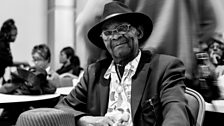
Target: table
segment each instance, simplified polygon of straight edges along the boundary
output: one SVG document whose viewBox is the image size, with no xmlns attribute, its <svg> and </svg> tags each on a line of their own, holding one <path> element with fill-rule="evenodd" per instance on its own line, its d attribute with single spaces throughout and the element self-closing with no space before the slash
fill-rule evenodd
<svg viewBox="0 0 224 126">
<path fill-rule="evenodd" d="M 206 101 L 205 106 L 206 111 L 212 112 L 223 113 L 224 113 L 224 100 L 213 100 L 212 103 L 207 103 Z"/>
<path fill-rule="evenodd" d="M 72 86 L 68 87 L 61 87 L 57 88 L 56 93 L 63 95 L 68 95 L 74 87 Z"/>
<path fill-rule="evenodd" d="M 20 104 L 24 103 L 22 104 L 29 104 L 34 103 L 34 104 L 39 101 L 44 101 L 56 99 L 59 99 L 60 95 L 60 94 L 57 93 L 53 94 L 36 95 L 22 95 L 8 94 L 4 94 L 0 93 L 0 107 L 7 107 L 8 105 L 12 105 L 16 103 L 18 104 L 22 103 Z"/>
<path fill-rule="evenodd" d="M 224 113 L 224 100 L 213 100 L 212 103 L 209 103 L 205 102 L 205 111 L 206 109 L 204 119 L 203 126 L 209 126 L 213 125 L 217 126 L 221 126 L 223 125 Z"/>
<path fill-rule="evenodd" d="M 6 117 L 0 119 L 0 125 L 8 126 L 15 125 L 15 123 L 19 115 L 23 112 L 30 109 L 30 107 L 37 108 L 46 107 L 50 108 L 55 106 L 59 100 L 61 95 L 61 94 L 56 93 L 54 94 L 34 95 L 22 95 L 8 94 L 4 94 L 0 93 L 0 104 L 1 112 L 3 112 L 3 110 L 7 110 L 7 114 L 8 113 Z"/>
</svg>

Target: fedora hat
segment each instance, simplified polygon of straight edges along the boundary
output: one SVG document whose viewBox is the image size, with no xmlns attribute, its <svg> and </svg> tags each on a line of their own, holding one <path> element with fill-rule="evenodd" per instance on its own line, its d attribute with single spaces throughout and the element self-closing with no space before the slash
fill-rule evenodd
<svg viewBox="0 0 224 126">
<path fill-rule="evenodd" d="M 219 33 L 217 32 L 213 34 L 211 38 L 212 40 L 221 44 L 224 44 L 224 38 L 223 33 Z M 210 42 L 209 44 L 211 44 Z"/>
<path fill-rule="evenodd" d="M 153 27 L 153 25 L 151 19 L 146 15 L 142 13 L 134 12 L 131 10 L 124 4 L 120 2 L 116 1 L 108 3 L 104 7 L 104 11 L 100 22 L 91 28 L 88 32 L 88 37 L 91 42 L 98 47 L 102 49 L 106 49 L 102 39 L 100 36 L 102 31 L 102 27 L 105 22 L 112 20 L 116 20 L 124 22 L 127 22 L 134 26 L 142 26 L 144 34 L 142 38 L 138 40 L 140 45 L 148 38 L 152 31 Z"/>
</svg>

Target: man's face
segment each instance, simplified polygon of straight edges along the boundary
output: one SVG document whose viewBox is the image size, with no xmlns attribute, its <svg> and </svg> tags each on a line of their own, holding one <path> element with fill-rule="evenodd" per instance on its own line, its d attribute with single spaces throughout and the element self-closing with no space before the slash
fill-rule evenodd
<svg viewBox="0 0 224 126">
<path fill-rule="evenodd" d="M 210 57 L 212 55 L 217 55 L 221 57 L 222 57 L 223 53 L 223 49 L 224 45 L 220 43 L 216 42 L 212 43 L 209 47 L 209 53 Z"/>
<path fill-rule="evenodd" d="M 137 33 L 137 29 L 129 24 L 125 22 L 110 22 L 112 23 L 105 24 L 102 32 L 101 36 L 103 39 L 105 46 L 110 54 L 114 60 L 119 62 L 120 61 L 128 59 L 130 57 L 134 57 L 138 54 L 139 46 Z"/>
</svg>

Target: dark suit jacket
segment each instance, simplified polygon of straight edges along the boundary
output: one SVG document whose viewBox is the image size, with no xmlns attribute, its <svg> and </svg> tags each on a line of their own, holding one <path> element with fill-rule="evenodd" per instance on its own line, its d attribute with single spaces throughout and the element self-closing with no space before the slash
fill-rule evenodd
<svg viewBox="0 0 224 126">
<path fill-rule="evenodd" d="M 131 102 L 132 115 L 133 119 L 134 126 L 161 126 L 159 125 L 168 126 L 189 126 L 192 121 L 192 117 L 187 105 L 187 101 L 184 95 L 185 86 L 184 81 L 185 68 L 182 62 L 176 58 L 171 56 L 162 55 L 156 54 L 152 54 L 148 51 L 142 51 L 142 55 L 136 72 L 132 79 Z M 59 108 L 65 111 L 73 113 L 76 118 L 84 114 L 96 116 L 104 116 L 107 111 L 108 100 L 110 79 L 107 80 L 103 77 L 112 60 L 104 59 L 88 66 L 88 67 L 83 76 L 83 77 L 77 85 L 71 92 L 68 96 L 64 97 L 57 105 L 56 108 Z"/>
</svg>

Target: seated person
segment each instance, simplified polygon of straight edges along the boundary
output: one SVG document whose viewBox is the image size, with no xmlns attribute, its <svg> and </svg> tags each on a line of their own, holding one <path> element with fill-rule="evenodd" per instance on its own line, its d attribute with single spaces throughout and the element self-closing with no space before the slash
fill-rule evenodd
<svg viewBox="0 0 224 126">
<path fill-rule="evenodd" d="M 11 71 L 11 79 L 9 80 L 0 87 L 0 93 L 10 94 L 29 95 L 36 95 L 47 94 L 51 94 L 55 93 L 56 89 L 56 88 L 53 84 L 48 82 L 47 79 L 47 73 L 44 69 L 36 67 L 32 67 L 27 70 L 19 67 L 15 67 L 15 69 Z"/>
<path fill-rule="evenodd" d="M 218 77 L 223 76 L 224 74 L 224 54 L 223 56 L 224 50 L 224 38 L 223 34 L 219 33 L 214 34 L 211 38 L 212 39 L 209 39 L 207 43 L 208 43 L 208 47 L 205 50 L 205 52 L 206 50 L 209 56 L 209 60 L 212 64 L 210 65 L 214 65 L 215 69 L 215 71 Z"/>
<path fill-rule="evenodd" d="M 213 68 L 215 74 L 217 79 L 217 86 L 219 87 L 220 97 L 222 100 L 224 97 L 224 38 L 223 33 L 215 33 L 212 37 L 208 42 L 208 48 L 205 50 L 207 51 L 209 56 L 209 60 L 211 63 L 211 68 Z"/>
<path fill-rule="evenodd" d="M 34 66 L 39 67 L 46 70 L 47 72 L 47 80 L 51 83 L 55 85 L 56 87 L 60 87 L 60 79 L 58 74 L 52 69 L 51 70 L 50 64 L 51 58 L 51 54 L 50 50 L 48 46 L 44 44 L 39 44 L 41 45 L 37 45 L 33 47 L 32 52 L 32 56 L 34 64 Z"/>
<path fill-rule="evenodd" d="M 197 63 L 198 67 L 197 72 L 197 76 L 198 76 L 195 81 L 196 84 L 194 85 L 198 85 L 198 89 L 197 89 L 202 95 L 207 102 L 211 102 L 212 100 L 219 99 L 223 97 L 224 99 L 224 94 L 221 96 L 222 92 L 224 93 L 224 89 L 220 89 L 224 87 L 224 78 L 222 81 L 222 79 L 224 74 L 224 61 L 223 57 L 224 57 L 223 53 L 224 45 L 224 39 L 222 34 L 220 33 L 214 33 L 212 36 L 203 42 L 201 42 L 201 45 L 203 45 L 202 51 L 198 53 L 196 53 Z"/>
<path fill-rule="evenodd" d="M 35 65 L 30 68 L 34 67 L 42 69 L 42 71 L 44 74 L 43 70 L 45 71 L 46 79 L 49 84 L 53 86 L 50 86 L 50 89 L 55 89 L 52 91 L 56 91 L 56 87 L 58 87 L 60 86 L 60 82 L 59 75 L 54 71 L 50 68 L 50 63 L 51 55 L 50 50 L 48 46 L 44 44 L 40 44 L 33 47 L 32 52 L 32 56 L 34 64 Z M 17 104 L 19 105 L 13 106 L 7 106 L 4 110 L 0 117 L 5 118 L 7 118 L 11 120 L 16 121 L 17 118 L 21 112 L 28 110 L 31 108 L 36 107 L 34 108 L 41 107 L 51 107 L 55 105 L 55 100 L 53 99 L 54 100 L 45 101 L 41 102 L 41 101 L 36 104 L 34 105 L 36 106 L 28 106 Z M 8 83 L 10 84 L 7 84 L 3 91 L 10 91 L 8 87 L 16 86 L 11 84 L 13 83 Z M 45 79 L 38 79 L 43 81 Z M 32 82 L 32 80 L 34 81 L 36 79 L 31 79 Z M 49 91 L 49 88 L 45 88 Z M 32 70 L 31 68 L 30 70 Z M 32 91 L 31 93 L 33 93 Z M 41 93 L 40 91 L 39 93 Z M 20 83 L 20 80 L 19 81 Z M 28 84 L 29 86 L 29 83 Z"/>
<path fill-rule="evenodd" d="M 78 57 L 79 56 L 76 56 L 72 47 L 66 47 L 62 49 L 60 53 L 60 59 L 59 57 L 60 62 L 62 65 L 62 67 L 56 71 L 57 73 L 61 75 L 61 74 L 66 73 L 70 73 L 78 77 L 79 77 L 80 73 L 83 69 L 80 66 L 80 61 Z"/>
<path fill-rule="evenodd" d="M 193 125 L 193 118 L 189 108 L 185 94 L 185 89 L 186 87 L 184 83 L 185 77 L 185 68 L 182 62 L 175 57 L 164 55 L 154 54 L 149 50 L 144 50 L 140 48 L 150 36 L 153 26 L 151 19 L 146 14 L 133 12 L 125 5 L 119 2 L 111 2 L 104 5 L 104 11 L 101 22 L 92 27 L 88 33 L 88 37 L 93 44 L 102 49 L 108 52 L 109 56 L 94 63 L 89 65 L 85 71 L 81 79 L 73 90 L 67 96 L 63 97 L 56 107 L 57 108 L 73 114 L 76 122 L 77 126 L 150 126 L 189 126 Z"/>
</svg>

